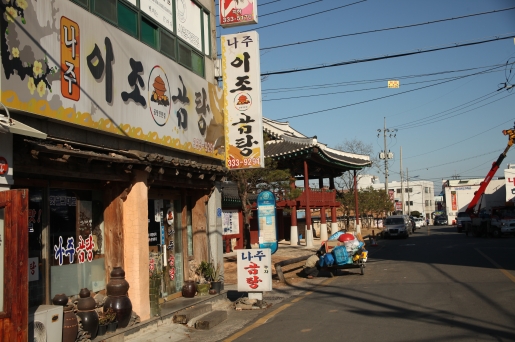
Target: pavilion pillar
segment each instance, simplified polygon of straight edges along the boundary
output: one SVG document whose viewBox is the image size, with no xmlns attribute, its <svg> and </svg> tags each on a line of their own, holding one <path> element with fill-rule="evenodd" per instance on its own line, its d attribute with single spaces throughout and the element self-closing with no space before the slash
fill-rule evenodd
<svg viewBox="0 0 515 342">
<path fill-rule="evenodd" d="M 321 175 L 319 178 L 319 189 L 323 189 L 323 178 Z"/>
<path fill-rule="evenodd" d="M 327 224 L 326 217 L 326 207 L 322 207 L 320 213 L 321 220 L 320 233 L 320 238 L 321 242 L 324 241 L 328 240 Z"/>
<path fill-rule="evenodd" d="M 339 231 L 338 227 L 336 211 L 336 207 L 331 207 L 331 234 L 334 234 Z"/>
<path fill-rule="evenodd" d="M 359 219 L 358 197 L 357 179 L 356 170 L 354 170 L 354 175 L 353 179 L 354 183 L 353 187 L 354 187 L 355 210 L 356 224 L 356 233 L 362 234 L 361 233 L 361 227 Z"/>
<path fill-rule="evenodd" d="M 308 165 L 306 160 L 304 160 L 304 183 L 305 193 L 306 205 L 305 209 L 306 227 L 306 247 L 313 247 L 313 236 L 311 226 L 311 219 L 310 202 L 310 198 L 309 193 L 310 195 L 309 186 L 309 180 Z"/>
<path fill-rule="evenodd" d="M 329 179 L 330 184 L 329 185 L 329 189 L 335 189 L 334 181 L 334 177 L 332 175 Z"/>
<path fill-rule="evenodd" d="M 291 218 L 290 239 L 290 245 L 295 245 L 295 246 L 299 244 L 298 235 L 297 214 L 297 208 L 295 205 L 291 207 Z M 295 180 L 292 176 L 292 178 L 290 182 L 290 187 L 293 191 L 295 188 Z"/>
</svg>

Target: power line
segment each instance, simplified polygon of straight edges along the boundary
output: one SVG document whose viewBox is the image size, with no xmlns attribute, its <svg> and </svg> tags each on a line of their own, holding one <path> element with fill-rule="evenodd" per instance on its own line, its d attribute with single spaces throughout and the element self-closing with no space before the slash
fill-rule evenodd
<svg viewBox="0 0 515 342">
<path fill-rule="evenodd" d="M 397 96 L 411 92 L 431 87 L 450 82 L 455 80 L 448 80 L 433 84 L 401 92 L 393 94 L 383 96 L 371 99 L 349 104 L 320 110 L 301 114 L 293 115 L 286 117 L 275 119 L 278 120 L 283 120 L 287 119 L 300 117 L 305 116 L 326 112 L 334 110 L 353 106 L 374 101 L 391 97 Z M 466 76 L 462 76 L 463 79 Z"/>
<path fill-rule="evenodd" d="M 341 82 L 310 85 L 294 87 L 270 88 L 262 90 L 262 93 L 275 92 L 284 92 L 308 90 L 312 88 L 320 88 L 333 87 L 344 86 L 357 85 L 371 83 L 381 82 L 394 79 L 399 80 L 412 78 L 433 76 L 443 74 L 452 73 L 456 73 L 480 69 L 505 66 L 504 62 L 503 64 L 499 64 L 487 66 L 470 68 L 464 69 L 454 70 L 440 71 L 432 73 L 419 74 L 400 76 L 395 76 L 377 79 L 348 81 Z"/>
<path fill-rule="evenodd" d="M 299 72 L 316 70 L 321 69 L 346 65 L 362 63 L 395 58 L 403 57 L 425 53 L 440 51 L 456 48 L 481 44 L 502 40 L 507 39 L 513 39 L 515 33 L 508 33 L 503 35 L 483 39 L 483 40 L 461 43 L 454 43 L 450 45 L 432 48 L 417 49 L 416 51 L 413 51 L 388 55 L 359 59 L 315 66 L 285 70 L 262 73 L 260 77 L 275 75 L 279 75 Z"/>
<path fill-rule="evenodd" d="M 291 7 L 273 12 L 268 13 L 260 15 L 259 16 L 260 18 L 266 16 L 281 13 L 285 11 L 287 11 L 305 6 L 320 2 L 324 0 L 316 0 L 311 2 L 303 4 L 297 6 Z"/>
<path fill-rule="evenodd" d="M 477 13 L 455 17 L 435 20 L 427 22 L 406 25 L 372 30 L 353 33 L 339 35 L 328 37 L 309 40 L 293 43 L 278 45 L 270 47 L 261 48 L 260 50 L 269 50 L 273 49 L 286 47 L 290 46 L 306 44 L 339 38 L 353 36 L 386 31 L 408 28 L 427 25 L 449 21 L 462 19 L 477 16 L 489 14 L 511 10 L 515 9 L 515 7 L 511 7 L 503 9 Z"/>
</svg>

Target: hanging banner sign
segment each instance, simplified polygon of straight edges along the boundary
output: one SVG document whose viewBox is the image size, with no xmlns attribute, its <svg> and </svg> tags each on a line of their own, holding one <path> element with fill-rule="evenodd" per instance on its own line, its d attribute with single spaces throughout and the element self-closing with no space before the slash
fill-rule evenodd
<svg viewBox="0 0 515 342">
<path fill-rule="evenodd" d="M 219 0 L 219 11 L 220 25 L 224 28 L 253 24 L 258 24 L 257 7 L 257 0 Z"/>
<path fill-rule="evenodd" d="M 262 120 L 259 40 L 257 32 L 254 31 L 231 35 L 221 36 L 223 86 L 224 98 L 224 112 L 226 125 L 225 152 L 227 167 L 231 169 L 264 168 L 264 153 Z"/>
<path fill-rule="evenodd" d="M 56 1 L 17 0 L 0 6 L 0 13 L 4 19 L 1 57 L 2 71 L 0 81 L 2 103 L 9 108 L 77 127 L 225 161 L 223 153 L 224 127 L 222 107 L 222 90 L 159 52 L 70 1 Z M 158 13 L 156 20 L 169 28 L 168 22 L 173 20 L 170 14 L 173 3 L 167 0 L 140 1 L 141 9 L 147 12 L 152 5 L 152 13 Z M 201 12 L 197 5 L 197 12 L 191 15 L 200 28 Z M 202 51 L 202 46 L 199 41 L 195 46 Z M 195 35 L 201 35 L 201 30 L 197 29 Z"/>
<path fill-rule="evenodd" d="M 277 233 L 276 220 L 275 197 L 270 191 L 263 191 L 257 196 L 259 239 L 259 248 L 270 248 L 273 255 L 278 249 Z"/>
</svg>

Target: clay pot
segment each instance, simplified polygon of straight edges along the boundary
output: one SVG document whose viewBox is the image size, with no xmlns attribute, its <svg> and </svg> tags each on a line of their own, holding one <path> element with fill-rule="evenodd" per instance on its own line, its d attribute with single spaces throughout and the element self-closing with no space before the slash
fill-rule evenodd
<svg viewBox="0 0 515 342">
<path fill-rule="evenodd" d="M 189 281 L 185 281 L 183 286 L 182 289 L 182 296 L 188 298 L 192 298 L 195 296 L 196 290 L 196 285 L 194 281 L 188 280 Z"/>
<path fill-rule="evenodd" d="M 91 339 L 94 339 L 97 335 L 99 323 L 99 318 L 97 313 L 95 310 L 96 303 L 94 298 L 90 297 L 90 291 L 86 288 L 82 288 L 79 294 L 80 297 L 77 304 L 78 311 L 77 314 L 82 320 L 83 329 L 91 335 Z"/>
<path fill-rule="evenodd" d="M 73 310 L 73 306 L 65 307 L 63 318 L 63 337 L 62 342 L 75 342 L 78 332 L 78 321 L 76 316 Z"/>
<path fill-rule="evenodd" d="M 66 306 L 68 303 L 68 298 L 64 293 L 62 294 L 56 294 L 52 300 L 52 303 L 55 305 L 62 306 Z"/>
<path fill-rule="evenodd" d="M 107 297 L 105 301 L 103 311 L 107 311 L 107 309 L 112 308 L 115 313 L 119 328 L 125 328 L 128 324 L 130 320 L 132 312 L 132 304 L 130 300 L 127 296 L 127 293 L 129 288 L 129 284 L 125 279 L 125 271 L 120 267 L 114 267 L 110 274 L 111 278 L 106 287 L 107 293 Z"/>
</svg>

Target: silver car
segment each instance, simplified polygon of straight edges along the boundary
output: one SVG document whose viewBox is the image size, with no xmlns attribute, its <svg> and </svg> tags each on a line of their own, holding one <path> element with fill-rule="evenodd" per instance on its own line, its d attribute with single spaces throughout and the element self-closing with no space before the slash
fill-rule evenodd
<svg viewBox="0 0 515 342">
<path fill-rule="evenodd" d="M 383 235 L 387 238 L 394 237 L 399 237 L 408 238 L 413 229 L 412 224 L 408 216 L 404 215 L 395 215 L 391 216 L 388 216 L 385 221 L 385 226 L 383 231 Z"/>
</svg>

